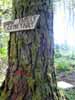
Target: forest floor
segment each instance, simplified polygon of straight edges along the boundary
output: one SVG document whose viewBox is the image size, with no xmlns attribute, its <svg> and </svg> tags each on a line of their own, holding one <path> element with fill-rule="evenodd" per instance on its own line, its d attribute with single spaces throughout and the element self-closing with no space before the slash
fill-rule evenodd
<svg viewBox="0 0 75 100">
<path fill-rule="evenodd" d="M 75 85 L 75 70 L 73 71 L 69 71 L 57 73 L 57 80 L 60 81 L 64 81 L 69 83 L 73 85 Z"/>
<path fill-rule="evenodd" d="M 71 88 L 66 89 L 62 89 L 62 90 L 64 94 L 68 99 L 69 100 L 75 100 L 75 70 L 71 70 L 73 71 L 68 71 L 64 72 L 66 71 L 58 73 L 57 74 L 57 80 L 59 81 L 63 81 L 68 83 L 74 86 Z"/>
</svg>

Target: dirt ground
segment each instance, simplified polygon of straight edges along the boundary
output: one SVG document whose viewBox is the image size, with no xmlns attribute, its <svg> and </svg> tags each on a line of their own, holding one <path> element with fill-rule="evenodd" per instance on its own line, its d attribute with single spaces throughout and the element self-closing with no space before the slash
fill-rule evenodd
<svg viewBox="0 0 75 100">
<path fill-rule="evenodd" d="M 75 71 L 68 71 L 66 72 L 62 72 L 58 74 L 57 75 L 57 80 L 60 81 L 64 81 L 69 83 L 73 85 L 75 85 Z"/>
</svg>

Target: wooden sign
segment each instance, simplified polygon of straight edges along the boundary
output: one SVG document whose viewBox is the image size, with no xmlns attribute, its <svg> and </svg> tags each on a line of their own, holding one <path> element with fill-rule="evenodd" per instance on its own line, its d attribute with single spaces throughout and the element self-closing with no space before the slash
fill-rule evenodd
<svg viewBox="0 0 75 100">
<path fill-rule="evenodd" d="M 23 18 L 17 19 L 13 21 L 9 21 L 4 23 L 4 27 L 5 31 L 10 32 L 20 31 L 25 30 L 31 30 L 35 29 L 37 23 L 39 19 L 40 15 L 34 15 L 32 16 L 28 16 Z"/>
</svg>

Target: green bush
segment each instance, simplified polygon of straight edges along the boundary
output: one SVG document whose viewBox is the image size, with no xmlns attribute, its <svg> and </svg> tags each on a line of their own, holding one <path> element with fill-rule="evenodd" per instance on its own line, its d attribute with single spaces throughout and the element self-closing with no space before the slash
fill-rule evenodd
<svg viewBox="0 0 75 100">
<path fill-rule="evenodd" d="M 61 53 L 55 53 L 55 58 L 59 58 L 62 57 Z"/>
<path fill-rule="evenodd" d="M 0 60 L 1 58 L 3 62 L 6 63 L 7 61 L 7 49 L 5 48 L 0 48 Z"/>
<path fill-rule="evenodd" d="M 65 90 L 64 93 L 68 100 L 75 100 L 75 89 L 68 89 L 70 90 Z"/>
<path fill-rule="evenodd" d="M 7 54 L 6 53 L 6 48 L 0 48 L 0 53 L 3 55 Z"/>
<path fill-rule="evenodd" d="M 69 70 L 70 69 L 70 65 L 68 61 L 62 60 L 58 62 L 56 66 L 56 69 L 63 71 Z"/>
</svg>

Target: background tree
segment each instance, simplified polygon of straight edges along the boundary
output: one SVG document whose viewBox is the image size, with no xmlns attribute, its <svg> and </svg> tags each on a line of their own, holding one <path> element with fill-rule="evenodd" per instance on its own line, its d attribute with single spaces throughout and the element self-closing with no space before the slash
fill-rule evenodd
<svg viewBox="0 0 75 100">
<path fill-rule="evenodd" d="M 7 65 L 7 57 L 8 59 L 7 54 L 7 45 L 8 45 L 7 41 L 8 43 L 9 33 L 7 33 L 4 31 L 3 24 L 2 25 L 3 21 L 11 19 L 11 10 L 12 4 L 10 0 L 1 0 L 0 2 L 0 78 L 2 81 L 3 77 L 1 77 L 3 75 L 4 77 L 6 70 L 4 70 L 8 68 L 6 67 Z M 0 81 L 0 83 L 1 83 L 1 82 Z"/>
<path fill-rule="evenodd" d="M 62 99 L 57 88 L 56 78 L 54 64 L 54 48 L 53 29 L 53 2 L 50 0 L 28 0 L 13 0 L 13 17 L 14 19 L 21 18 L 25 16 L 37 14 L 41 15 L 38 23 L 37 28 L 32 31 L 28 31 L 26 32 L 24 31 L 20 32 L 10 33 L 10 39 L 8 45 L 9 45 L 8 50 L 8 60 L 9 66 L 7 72 L 6 78 L 1 88 L 1 97 L 0 95 L 1 100 L 40 100 L 62 100 Z M 49 77 L 48 75 L 49 72 Z"/>
</svg>

